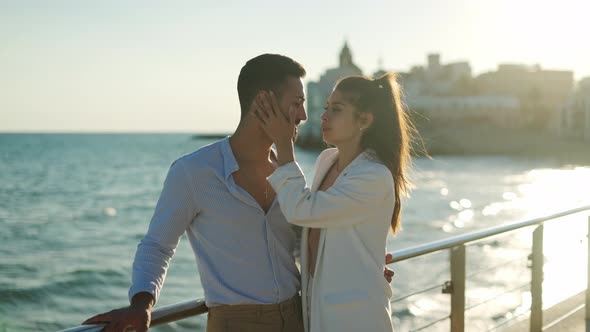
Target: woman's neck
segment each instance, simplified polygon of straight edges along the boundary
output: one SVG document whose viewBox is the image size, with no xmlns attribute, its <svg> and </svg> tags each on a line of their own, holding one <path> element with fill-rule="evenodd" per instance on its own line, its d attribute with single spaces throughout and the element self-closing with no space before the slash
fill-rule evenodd
<svg viewBox="0 0 590 332">
<path fill-rule="evenodd" d="M 342 171 L 346 167 L 359 155 L 363 152 L 362 146 L 356 142 L 353 144 L 341 144 L 337 146 L 338 150 L 337 170 L 338 172 Z"/>
</svg>

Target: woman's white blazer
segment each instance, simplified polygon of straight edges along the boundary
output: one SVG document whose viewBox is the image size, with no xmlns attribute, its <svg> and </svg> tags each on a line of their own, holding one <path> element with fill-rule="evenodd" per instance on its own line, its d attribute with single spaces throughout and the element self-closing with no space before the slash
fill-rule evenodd
<svg viewBox="0 0 590 332">
<path fill-rule="evenodd" d="M 325 191 L 318 191 L 319 184 L 338 157 L 338 149 L 327 149 L 320 154 L 315 164 L 315 175 L 311 188 L 307 188 L 304 176 L 296 161 L 279 167 L 268 179 L 276 192 L 281 209 L 288 222 L 303 227 L 301 246 L 302 299 L 305 330 L 309 332 L 378 331 L 392 331 L 390 299 L 393 291 L 383 276 L 387 237 L 395 203 L 393 177 L 388 168 L 377 160 L 372 151 L 366 150 L 343 169 L 331 187 Z M 321 229 L 311 297 L 311 317 L 307 317 L 306 291 L 309 278 L 307 241 L 308 227 Z"/>
</svg>

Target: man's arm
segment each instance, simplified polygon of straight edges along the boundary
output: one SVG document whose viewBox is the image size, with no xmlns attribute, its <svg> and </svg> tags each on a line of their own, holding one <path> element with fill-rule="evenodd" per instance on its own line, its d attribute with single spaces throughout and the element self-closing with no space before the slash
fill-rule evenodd
<svg viewBox="0 0 590 332">
<path fill-rule="evenodd" d="M 181 238 L 197 215 L 199 211 L 194 184 L 187 172 L 182 159 L 177 159 L 170 168 L 148 229 L 147 233 L 138 245 L 133 264 L 132 284 L 129 290 L 129 301 L 138 293 L 147 292 L 151 294 L 155 302 L 158 302 L 160 290 L 163 286 L 169 265 Z"/>
<path fill-rule="evenodd" d="M 145 292 L 141 292 L 139 293 L 138 293 L 132 298 L 131 302 L 130 307 L 134 307 L 134 308 L 147 310 L 151 312 L 152 309 L 155 303 L 155 301 L 153 297 L 150 293 Z"/>
<path fill-rule="evenodd" d="M 133 265 L 132 285 L 130 289 L 130 305 L 101 314 L 95 316 L 87 320 L 82 324 L 91 324 L 106 323 L 105 332 L 123 331 L 130 326 L 139 331 L 147 331 L 151 318 L 151 311 L 157 300 L 166 275 L 168 266 L 180 239 L 188 226 L 198 213 L 198 209 L 196 205 L 195 194 L 181 160 L 177 160 L 171 167 L 166 178 L 162 192 L 159 199 L 147 233 L 137 249 Z"/>
<path fill-rule="evenodd" d="M 146 292 L 142 292 L 135 295 L 132 300 L 130 306 L 113 310 L 90 318 L 82 323 L 83 325 L 88 324 L 107 324 L 102 331 L 105 332 L 113 332 L 124 331 L 128 328 L 132 328 L 137 332 L 147 332 L 150 325 L 152 308 L 155 302 L 151 294 Z"/>
<path fill-rule="evenodd" d="M 391 253 L 387 253 L 385 259 L 384 276 L 388 283 L 391 283 L 392 279 L 394 275 L 395 274 L 393 270 L 389 269 L 387 266 L 387 264 L 391 264 L 393 261 L 393 256 Z"/>
</svg>

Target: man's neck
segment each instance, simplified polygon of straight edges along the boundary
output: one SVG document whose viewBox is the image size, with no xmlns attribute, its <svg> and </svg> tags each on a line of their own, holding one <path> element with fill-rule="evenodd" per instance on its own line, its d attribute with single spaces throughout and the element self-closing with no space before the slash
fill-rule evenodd
<svg viewBox="0 0 590 332">
<path fill-rule="evenodd" d="M 264 134 L 262 129 L 257 124 L 244 121 L 239 124 L 236 130 L 229 140 L 232 151 L 239 164 L 240 161 L 249 162 L 265 162 L 270 160 L 272 141 Z"/>
</svg>

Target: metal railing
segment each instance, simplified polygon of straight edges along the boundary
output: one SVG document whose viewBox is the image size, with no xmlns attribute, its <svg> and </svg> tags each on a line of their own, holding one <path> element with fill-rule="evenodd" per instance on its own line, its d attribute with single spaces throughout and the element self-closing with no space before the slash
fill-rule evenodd
<svg viewBox="0 0 590 332">
<path fill-rule="evenodd" d="M 543 237 L 544 223 L 563 217 L 583 212 L 590 212 L 590 206 L 585 206 L 542 217 L 460 235 L 397 251 L 393 253 L 393 263 L 407 260 L 428 254 L 445 250 L 450 250 L 450 260 L 451 280 L 425 290 L 431 290 L 441 287 L 443 292 L 451 295 L 451 310 L 450 314 L 415 330 L 418 331 L 450 318 L 450 332 L 465 332 L 465 321 L 466 267 L 466 244 L 529 227 L 537 226 L 533 232 L 532 245 L 531 281 L 530 285 L 532 300 L 530 311 L 530 332 L 539 332 L 543 330 L 542 289 L 544 256 L 543 251 Z M 204 300 L 199 299 L 156 308 L 152 313 L 151 327 L 173 322 L 182 319 L 203 314 L 208 311 Z M 590 241 L 588 241 L 588 277 L 586 295 L 586 307 L 585 316 L 587 323 L 590 319 Z M 98 332 L 103 328 L 102 324 L 80 326 L 61 331 L 63 332 Z M 417 294 L 413 293 L 393 300 L 392 302 L 398 301 Z M 590 230 L 590 214 L 588 220 L 588 230 Z M 515 289 L 520 289 L 524 285 L 521 285 Z"/>
<path fill-rule="evenodd" d="M 208 310 L 203 299 L 197 299 L 156 308 L 152 311 L 150 328 L 153 327 L 173 322 L 194 316 L 197 316 L 208 312 Z M 91 324 L 70 328 L 60 332 L 99 332 L 104 326 L 104 324 Z"/>
</svg>

